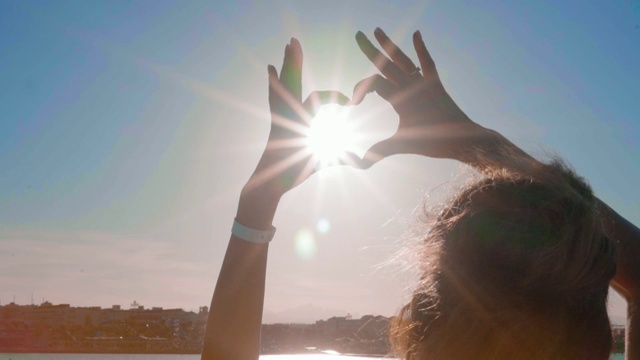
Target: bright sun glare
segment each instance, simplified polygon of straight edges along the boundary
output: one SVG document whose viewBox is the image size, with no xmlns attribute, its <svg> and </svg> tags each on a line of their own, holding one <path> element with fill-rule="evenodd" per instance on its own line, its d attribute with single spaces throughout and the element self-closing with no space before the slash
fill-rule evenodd
<svg viewBox="0 0 640 360">
<path fill-rule="evenodd" d="M 348 118 L 349 112 L 347 108 L 337 105 L 324 105 L 312 120 L 307 134 L 308 148 L 320 167 L 337 164 L 345 160 L 345 153 L 355 151 L 357 140 L 357 136 L 355 131 Z"/>
</svg>

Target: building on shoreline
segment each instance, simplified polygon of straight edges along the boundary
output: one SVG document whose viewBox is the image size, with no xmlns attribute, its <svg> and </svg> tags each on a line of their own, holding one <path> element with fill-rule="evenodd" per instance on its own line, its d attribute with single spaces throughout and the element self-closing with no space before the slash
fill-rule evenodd
<svg viewBox="0 0 640 360">
<path fill-rule="evenodd" d="M 176 352 L 195 353 L 200 351 L 202 339 L 208 313 L 207 307 L 201 307 L 198 313 L 176 309 L 165 309 L 157 307 L 146 309 L 141 306 L 126 310 L 115 304 L 111 308 L 89 307 L 72 307 L 68 304 L 55 305 L 44 301 L 41 305 L 19 305 L 12 303 L 0 307 L 0 351 L 31 352 L 148 352 L 154 353 L 165 352 Z"/>
</svg>

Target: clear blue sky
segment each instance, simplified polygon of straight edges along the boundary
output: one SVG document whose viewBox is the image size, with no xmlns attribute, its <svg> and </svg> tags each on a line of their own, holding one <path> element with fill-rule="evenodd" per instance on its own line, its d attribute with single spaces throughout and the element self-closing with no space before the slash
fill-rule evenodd
<svg viewBox="0 0 640 360">
<path fill-rule="evenodd" d="M 80 305 L 127 304 L 135 299 L 148 306 L 196 308 L 209 302 L 228 237 L 240 188 L 253 169 L 267 135 L 266 65 L 280 65 L 283 48 L 291 36 L 300 38 L 305 54 L 305 91 L 331 87 L 349 94 L 358 80 L 374 71 L 353 40 L 357 29 L 369 34 L 379 25 L 413 55 L 409 34 L 420 28 L 448 90 L 468 114 L 480 124 L 500 131 L 535 155 L 559 153 L 591 182 L 598 195 L 630 220 L 640 224 L 640 148 L 640 2 L 613 1 L 588 4 L 582 1 L 541 1 L 518 5 L 495 1 L 397 1 L 247 2 L 147 1 L 125 2 L 71 1 L 1 1 L 0 8 L 0 158 L 0 302 L 29 303 L 31 297 Z M 461 172 L 459 165 L 449 161 L 400 156 L 385 160 L 366 173 L 348 169 L 329 169 L 286 196 L 276 219 L 277 235 L 271 248 L 266 301 L 268 315 L 306 305 L 313 317 L 333 312 L 393 314 L 410 287 L 410 275 L 383 264 L 400 248 L 414 208 L 430 193 L 434 204 L 454 188 L 451 177 Z M 396 125 L 393 112 L 372 96 L 362 104 L 371 128 L 387 133 Z M 312 238 L 312 252 L 304 253 L 295 250 L 303 237 Z M 330 224 L 328 232 L 315 227 L 320 219 Z M 623 314 L 620 300 L 614 300 L 613 313 Z"/>
</svg>

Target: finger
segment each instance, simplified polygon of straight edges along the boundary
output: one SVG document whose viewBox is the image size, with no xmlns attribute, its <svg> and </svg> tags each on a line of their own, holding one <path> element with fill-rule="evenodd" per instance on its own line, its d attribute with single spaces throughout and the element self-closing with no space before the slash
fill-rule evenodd
<svg viewBox="0 0 640 360">
<path fill-rule="evenodd" d="M 393 97 L 398 93 L 398 88 L 390 81 L 378 74 L 376 74 L 362 80 L 355 85 L 354 90 L 353 98 L 351 103 L 355 105 L 359 104 L 364 98 L 366 94 L 374 91 L 384 99 L 390 102 Z"/>
<path fill-rule="evenodd" d="M 283 106 L 293 109 L 301 114 L 301 106 L 299 100 L 294 99 L 289 90 L 281 82 L 278 78 L 278 74 L 274 66 L 270 65 L 268 66 L 269 82 L 269 101 L 273 111 L 283 110 Z"/>
<path fill-rule="evenodd" d="M 391 58 L 395 64 L 399 66 L 406 74 L 411 74 L 415 72 L 417 68 L 411 59 L 400 50 L 380 28 L 375 28 L 374 34 L 376 38 L 382 47 L 385 51 Z"/>
<path fill-rule="evenodd" d="M 390 138 L 375 144 L 368 150 L 362 158 L 352 152 L 347 152 L 342 156 L 338 165 L 346 165 L 361 169 L 368 169 L 378 162 L 389 156 L 400 153 L 395 144 L 395 140 Z"/>
<path fill-rule="evenodd" d="M 292 38 L 292 43 L 285 46 L 284 57 L 279 80 L 277 70 L 272 66 L 268 69 L 270 81 L 269 93 L 269 97 L 272 113 L 278 113 L 292 119 L 300 119 L 304 113 L 300 102 L 301 94 L 301 76 L 302 54 L 299 42 Z"/>
<path fill-rule="evenodd" d="M 302 61 L 302 50 L 299 41 L 293 37 L 290 43 L 285 48 L 285 55 L 282 68 L 280 75 L 280 79 L 282 83 L 294 97 L 296 99 L 300 99 L 302 86 L 301 83 Z"/>
<path fill-rule="evenodd" d="M 400 85 L 407 82 L 407 76 L 397 65 L 392 62 L 373 45 L 362 32 L 359 31 L 356 35 L 356 40 L 361 50 L 381 73 L 395 84 Z"/>
<path fill-rule="evenodd" d="M 438 76 L 435 64 L 425 45 L 420 32 L 416 31 L 413 35 L 413 39 L 414 47 L 418 56 L 421 66 L 424 78 L 431 78 Z"/>
<path fill-rule="evenodd" d="M 334 104 L 345 105 L 349 103 L 350 99 L 345 95 L 340 92 L 336 91 L 312 91 L 302 105 L 303 107 L 309 115 L 310 117 L 314 117 L 321 105 L 330 104 Z"/>
<path fill-rule="evenodd" d="M 318 169 L 315 163 L 314 162 L 312 157 L 307 157 L 304 166 L 300 171 L 298 175 L 294 181 L 292 185 L 295 186 L 302 183 L 304 181 L 317 171 Z"/>
<path fill-rule="evenodd" d="M 358 156 L 358 155 L 352 152 L 345 152 L 340 156 L 339 161 L 336 165 L 344 165 L 349 166 L 360 169 L 367 169 L 375 163 L 371 161 L 366 161 Z"/>
<path fill-rule="evenodd" d="M 286 72 L 287 72 L 291 65 L 290 64 L 291 60 L 290 53 L 290 46 L 288 43 L 285 47 L 283 61 L 282 66 L 280 72 L 280 76 L 283 77 Z"/>
<path fill-rule="evenodd" d="M 272 64 L 266 67 L 269 75 L 269 105 L 271 112 L 271 120 L 273 125 L 279 129 L 285 129 L 300 133 L 306 128 L 293 119 L 303 118 L 306 113 L 299 101 L 293 100 L 291 95 L 278 80 L 278 72 Z M 293 116 L 291 110 L 299 114 L 301 116 Z"/>
<path fill-rule="evenodd" d="M 393 138 L 389 138 L 373 145 L 365 154 L 362 159 L 361 158 L 357 164 L 359 167 L 364 169 L 369 168 L 378 162 L 389 156 L 401 153 L 399 145 L 397 141 Z"/>
<path fill-rule="evenodd" d="M 273 104 L 275 100 L 276 96 L 276 88 L 279 81 L 277 71 L 273 65 L 268 65 L 268 80 L 269 84 L 268 88 L 269 100 L 270 104 Z"/>
</svg>

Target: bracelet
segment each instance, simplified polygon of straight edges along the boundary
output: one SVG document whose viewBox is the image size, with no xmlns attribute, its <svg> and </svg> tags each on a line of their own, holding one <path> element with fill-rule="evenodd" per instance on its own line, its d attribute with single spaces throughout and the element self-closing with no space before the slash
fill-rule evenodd
<svg viewBox="0 0 640 360">
<path fill-rule="evenodd" d="M 254 243 L 258 244 L 262 244 L 269 243 L 273 238 L 275 234 L 276 228 L 272 226 L 271 230 L 258 230 L 247 227 L 241 224 L 236 220 L 234 219 L 231 233 L 236 237 L 243 240 Z"/>
</svg>

